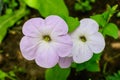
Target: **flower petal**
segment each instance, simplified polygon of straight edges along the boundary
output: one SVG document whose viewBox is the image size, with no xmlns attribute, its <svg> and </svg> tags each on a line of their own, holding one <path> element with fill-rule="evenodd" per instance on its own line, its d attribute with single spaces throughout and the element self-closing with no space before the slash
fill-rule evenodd
<svg viewBox="0 0 120 80">
<path fill-rule="evenodd" d="M 72 41 L 70 36 L 68 35 L 64 35 L 66 36 L 60 36 L 53 39 L 54 43 L 54 45 L 52 45 L 60 57 L 64 57 L 68 56 L 71 52 L 72 48 Z"/>
<path fill-rule="evenodd" d="M 58 63 L 61 68 L 66 68 L 70 67 L 71 64 L 73 60 L 72 57 L 60 57 L 60 58 Z"/>
<path fill-rule="evenodd" d="M 68 56 L 71 52 L 72 46 L 67 44 L 55 43 L 54 42 L 54 46 L 53 46 L 57 53 L 60 57 L 64 57 Z"/>
<path fill-rule="evenodd" d="M 50 26 L 52 30 L 52 34 L 50 35 L 62 35 L 67 34 L 68 30 L 68 27 L 65 21 L 61 18 L 57 16 L 51 15 L 53 16 L 49 16 L 44 20 L 46 21 L 46 25 Z"/>
<path fill-rule="evenodd" d="M 93 53 L 86 44 L 77 44 L 73 49 L 72 56 L 73 54 L 73 61 L 77 63 L 82 63 L 87 61 L 92 57 Z"/>
<path fill-rule="evenodd" d="M 103 35 L 100 33 L 99 32 L 95 33 L 95 34 L 90 36 L 88 39 L 89 39 L 87 43 L 90 49 L 95 53 L 100 53 L 102 50 L 103 52 L 103 50 L 105 47 L 105 41 Z"/>
<path fill-rule="evenodd" d="M 39 38 L 33 38 L 24 36 L 21 40 L 20 43 L 20 47 L 23 57 L 27 59 L 27 60 L 31 60 L 35 59 L 35 57 L 37 49 L 38 44 L 40 43 Z"/>
<path fill-rule="evenodd" d="M 81 30 L 79 32 L 83 33 L 83 34 L 87 33 L 85 34 L 92 34 L 96 32 L 98 32 L 99 26 L 96 21 L 93 21 L 95 20 L 88 18 L 84 18 L 86 19 L 82 19 L 80 22 L 80 26 L 78 30 Z"/>
<path fill-rule="evenodd" d="M 52 36 L 53 41 L 56 42 L 64 44 L 67 44 L 72 46 L 73 42 L 72 41 L 72 37 L 71 39 L 70 35 L 69 35 L 65 34 L 67 35 L 57 36 Z"/>
<path fill-rule="evenodd" d="M 59 59 L 59 57 L 58 56 L 52 48 L 46 44 L 43 44 L 42 46 L 41 44 L 37 52 L 38 53 L 35 60 L 38 65 L 44 68 L 49 68 L 54 67 L 57 63 Z"/>
<path fill-rule="evenodd" d="M 37 37 L 41 36 L 38 34 L 40 34 L 40 30 L 44 27 L 44 20 L 41 18 L 33 18 L 31 19 L 26 22 L 25 23 L 23 26 L 23 34 L 26 36 Z"/>
</svg>

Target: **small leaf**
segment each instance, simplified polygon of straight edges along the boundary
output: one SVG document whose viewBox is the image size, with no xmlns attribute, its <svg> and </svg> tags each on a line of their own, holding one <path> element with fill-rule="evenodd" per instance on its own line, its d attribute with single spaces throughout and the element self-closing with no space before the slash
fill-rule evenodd
<svg viewBox="0 0 120 80">
<path fill-rule="evenodd" d="M 103 33 L 104 35 L 108 35 L 116 39 L 118 38 L 118 30 L 117 25 L 116 25 L 113 23 L 109 23 L 109 25 L 108 23 L 104 29 L 103 28 Z"/>
<path fill-rule="evenodd" d="M 10 14 L 5 14 L 7 15 L 0 16 L 0 43 L 1 43 L 7 32 L 7 29 L 11 27 L 20 19 L 28 13 L 28 10 L 24 9 L 26 8 L 21 7 L 20 9 Z"/>
<path fill-rule="evenodd" d="M 117 10 L 118 5 L 114 5 L 112 8 L 110 5 L 107 5 L 107 10 L 102 14 L 104 18 L 108 23 L 110 19 L 114 14 L 115 13 L 117 12 L 116 8 Z"/>
<path fill-rule="evenodd" d="M 63 17 L 67 24 L 68 24 L 69 30 L 68 32 L 73 32 L 80 24 L 80 23 L 77 18 L 69 17 Z"/>
<path fill-rule="evenodd" d="M 100 71 L 99 62 L 101 56 L 100 52 L 99 54 L 94 54 L 93 56 L 89 61 L 85 62 L 85 69 L 89 71 L 96 72 Z"/>
<path fill-rule="evenodd" d="M 99 26 L 104 27 L 107 23 L 103 16 L 99 14 L 97 15 L 91 16 L 91 18 L 95 20 L 99 25 Z"/>
<path fill-rule="evenodd" d="M 98 62 L 96 61 L 91 62 L 87 63 L 86 68 L 86 70 L 94 72 L 96 72 L 100 71 L 100 67 Z"/>
<path fill-rule="evenodd" d="M 68 16 L 69 15 L 68 10 L 63 0 L 24 0 L 27 5 L 33 8 L 38 10 L 40 14 L 44 17 L 46 17 L 50 15 L 55 15 L 64 16 Z"/>
<path fill-rule="evenodd" d="M 45 80 L 67 80 L 67 78 L 70 73 L 70 68 L 62 69 L 57 65 L 58 66 L 52 67 L 54 68 L 47 69 L 45 76 Z"/>
<path fill-rule="evenodd" d="M 15 77 L 16 76 L 14 72 L 15 71 L 10 71 L 9 74 L 11 77 Z"/>
<path fill-rule="evenodd" d="M 99 61 L 102 54 L 100 53 L 98 54 L 93 54 L 93 57 L 88 61 L 94 61 L 98 60 Z"/>
<path fill-rule="evenodd" d="M 118 4 L 117 4 L 112 7 L 112 11 L 116 11 L 117 7 L 118 9 Z"/>
<path fill-rule="evenodd" d="M 9 76 L 6 74 L 8 73 L 6 73 L 1 70 L 0 71 L 0 80 L 5 80 L 5 77 Z"/>
<path fill-rule="evenodd" d="M 80 63 L 82 64 L 76 64 L 77 66 L 76 67 L 76 71 L 81 71 L 85 69 L 85 63 Z"/>
<path fill-rule="evenodd" d="M 110 75 L 106 76 L 106 80 L 119 80 L 120 78 L 120 69 L 118 72 L 113 74 L 114 75 Z"/>
<path fill-rule="evenodd" d="M 75 7 L 74 5 L 75 9 L 76 10 L 82 10 L 83 8 L 79 3 L 75 3 Z"/>
</svg>

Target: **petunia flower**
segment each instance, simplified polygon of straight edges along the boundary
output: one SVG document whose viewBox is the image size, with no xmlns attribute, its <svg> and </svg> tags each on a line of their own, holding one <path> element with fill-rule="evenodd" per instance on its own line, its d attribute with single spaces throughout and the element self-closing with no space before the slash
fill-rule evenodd
<svg viewBox="0 0 120 80">
<path fill-rule="evenodd" d="M 103 36 L 99 31 L 98 33 L 99 28 L 98 23 L 93 20 L 88 18 L 84 18 L 86 19 L 83 19 L 80 21 L 80 25 L 71 35 L 73 42 L 73 47 L 72 51 L 73 61 L 77 63 L 82 63 L 86 61 L 87 61 L 92 58 L 93 54 L 93 53 L 97 54 L 101 52 L 101 50 L 102 52 L 105 46 L 105 41 Z"/>
<path fill-rule="evenodd" d="M 72 62 L 73 62 L 73 58 L 69 56 L 65 57 L 61 57 L 59 58 L 59 62 L 58 63 L 61 68 L 66 68 L 70 67 Z"/>
<path fill-rule="evenodd" d="M 22 31 L 25 36 L 22 39 L 20 43 L 20 47 L 23 57 L 28 60 L 35 60 L 36 63 L 40 66 L 46 68 L 50 68 L 54 66 L 59 62 L 59 58 L 68 56 L 71 51 L 72 47 L 72 41 L 71 37 L 67 34 L 68 30 L 68 26 L 67 25 L 63 19 L 57 16 L 53 15 L 52 16 L 48 16 L 48 17 L 44 19 L 40 18 L 33 18 L 27 21 L 23 26 L 23 27 Z"/>
</svg>

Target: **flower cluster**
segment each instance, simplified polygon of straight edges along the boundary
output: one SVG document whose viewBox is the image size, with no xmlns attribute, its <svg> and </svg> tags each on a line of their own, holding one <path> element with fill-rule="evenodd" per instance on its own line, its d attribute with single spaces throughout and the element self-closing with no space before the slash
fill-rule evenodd
<svg viewBox="0 0 120 80">
<path fill-rule="evenodd" d="M 23 31 L 22 31 L 25 36 L 21 39 L 20 46 L 21 51 L 24 58 L 28 60 L 35 60 L 36 64 L 38 64 L 40 67 L 49 68 L 53 67 L 58 63 L 61 68 L 66 68 L 70 66 L 73 61 L 77 63 L 82 63 L 89 60 L 92 57 L 93 53 L 99 53 L 104 49 L 105 45 L 104 37 L 102 35 L 98 30 L 99 29 L 98 24 L 93 20 L 88 18 L 80 20 L 80 25 L 73 33 L 69 34 L 68 33 L 68 27 L 66 23 L 63 19 L 58 16 L 52 15 L 53 16 L 48 16 L 48 17 L 44 19 L 40 18 L 33 18 L 27 21 L 23 26 Z"/>
</svg>

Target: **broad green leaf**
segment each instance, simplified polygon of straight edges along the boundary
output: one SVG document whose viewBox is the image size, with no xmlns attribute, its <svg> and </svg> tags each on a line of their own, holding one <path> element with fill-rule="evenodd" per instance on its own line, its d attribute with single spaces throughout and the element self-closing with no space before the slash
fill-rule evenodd
<svg viewBox="0 0 120 80">
<path fill-rule="evenodd" d="M 63 17 L 67 24 L 68 24 L 69 30 L 68 32 L 73 32 L 80 24 L 80 23 L 77 18 L 69 17 Z"/>
<path fill-rule="evenodd" d="M 33 8 L 38 10 L 40 14 L 44 17 L 46 17 L 50 15 L 55 15 L 64 16 L 68 16 L 69 15 L 68 10 L 64 2 L 64 0 L 24 0 L 27 5 Z"/>
<path fill-rule="evenodd" d="M 107 24 L 103 30 L 103 34 L 106 35 L 108 35 L 116 39 L 118 38 L 118 30 L 117 25 L 114 24 L 114 23 L 111 23 Z"/>
<path fill-rule="evenodd" d="M 92 61 L 86 64 L 86 70 L 94 72 L 100 71 L 100 69 L 99 62 L 95 61 Z"/>
<path fill-rule="evenodd" d="M 95 20 L 99 25 L 99 26 L 104 27 L 107 23 L 103 16 L 99 14 L 97 15 L 91 16 L 91 18 Z"/>
<path fill-rule="evenodd" d="M 61 68 L 57 65 L 58 66 L 52 67 L 54 68 L 47 69 L 45 76 L 46 79 L 44 80 L 67 80 L 67 78 L 70 73 L 70 68 L 63 69 Z"/>
<path fill-rule="evenodd" d="M 7 32 L 7 29 L 11 27 L 20 19 L 28 13 L 28 9 L 27 11 L 26 9 L 22 7 L 23 8 L 21 8 L 18 10 L 10 14 L 5 15 L 1 16 L 0 17 L 0 44 L 1 42 L 5 36 Z"/>
<path fill-rule="evenodd" d="M 79 22 L 78 19 L 72 17 L 68 17 L 69 15 L 68 10 L 64 2 L 64 0 L 24 0 L 27 5 L 33 8 L 38 10 L 43 17 L 46 17 L 50 15 L 57 15 L 61 17 L 65 20 L 68 25 L 69 29 L 69 32 L 71 32 L 75 30 L 77 26 L 78 27 L 79 26 Z"/>
</svg>

